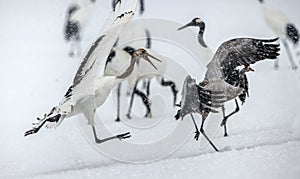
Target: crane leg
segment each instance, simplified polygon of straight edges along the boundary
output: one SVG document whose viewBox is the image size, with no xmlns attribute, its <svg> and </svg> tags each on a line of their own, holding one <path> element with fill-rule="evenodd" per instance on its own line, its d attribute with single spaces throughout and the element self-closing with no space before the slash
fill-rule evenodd
<svg viewBox="0 0 300 179">
<path fill-rule="evenodd" d="M 145 9 L 144 4 L 144 0 L 140 0 L 140 11 L 139 12 L 141 16 L 143 14 Z"/>
<path fill-rule="evenodd" d="M 150 86 L 151 80 L 148 80 L 146 86 L 146 94 L 148 98 L 150 94 Z"/>
<path fill-rule="evenodd" d="M 290 63 L 292 67 L 292 70 L 297 70 L 298 66 L 296 65 L 294 60 L 293 57 L 293 56 L 289 47 L 286 40 L 282 40 L 284 46 L 286 50 Z"/>
<path fill-rule="evenodd" d="M 121 88 L 121 83 L 120 83 L 117 88 L 117 118 L 115 120 L 116 122 L 120 122 L 120 102 Z"/>
<path fill-rule="evenodd" d="M 204 116 L 202 114 L 202 123 L 201 124 L 200 131 L 206 139 L 214 149 L 214 150 L 218 152 L 219 151 L 213 143 L 208 137 L 205 132 L 203 128 L 205 120 L 207 116 L 208 115 Z"/>
<path fill-rule="evenodd" d="M 274 62 L 274 69 L 277 70 L 279 69 L 279 59 L 275 59 Z"/>
<path fill-rule="evenodd" d="M 170 86 L 173 94 L 173 106 L 177 105 L 176 104 L 177 96 L 178 91 L 176 85 L 173 81 L 165 81 L 163 77 L 161 80 L 161 85 L 164 86 Z"/>
<path fill-rule="evenodd" d="M 147 80 L 144 78 L 143 77 L 142 84 L 142 89 L 146 89 L 147 87 Z"/>
<path fill-rule="evenodd" d="M 70 56 L 68 57 L 74 57 L 75 53 L 75 45 L 76 47 L 75 42 L 72 38 L 71 41 L 70 44 L 71 42 L 70 46 L 70 50 L 68 55 Z"/>
<path fill-rule="evenodd" d="M 145 117 L 149 117 L 152 118 L 152 116 L 150 104 L 148 97 L 141 91 L 140 92 L 137 88 L 134 92 L 136 94 L 141 97 L 143 102 L 146 107 L 147 111 L 145 115 Z"/>
<path fill-rule="evenodd" d="M 135 94 L 141 97 L 143 102 L 146 107 L 147 111 L 145 115 L 145 117 L 150 117 L 151 119 L 152 115 L 150 106 L 150 102 L 147 96 L 142 92 L 137 89 L 137 85 L 138 83 L 137 81 L 133 89 L 133 91 L 131 97 L 129 109 L 127 115 L 127 116 L 130 120 L 131 116 L 131 111 L 133 103 L 134 96 Z"/>
<path fill-rule="evenodd" d="M 226 107 L 222 106 L 223 119 L 221 123 L 221 126 L 224 126 L 224 137 L 228 136 L 227 129 L 227 124 L 226 126 L 228 118 L 238 112 L 239 112 L 240 109 L 238 104 L 237 99 L 235 99 L 236 109 L 228 115 L 226 117 L 225 112 L 225 108 Z"/>
<path fill-rule="evenodd" d="M 116 139 L 123 140 L 121 139 L 126 139 L 131 137 L 130 132 L 125 133 L 116 135 L 114 136 L 102 139 L 99 139 L 97 136 L 96 130 L 94 126 L 92 126 L 94 138 L 96 143 L 98 144 L 103 143 L 110 140 Z"/>
<path fill-rule="evenodd" d="M 200 131 L 199 130 L 196 122 L 193 115 L 191 114 L 190 114 L 194 124 L 196 131 L 195 132 L 195 136 L 194 138 L 197 142 L 198 140 L 200 135 Z"/>
<path fill-rule="evenodd" d="M 126 117 L 127 115 L 127 118 L 131 119 L 131 114 L 130 116 L 131 112 L 131 111 L 133 103 L 135 92 L 138 82 L 135 83 L 135 84 L 131 95 L 129 108 Z"/>
<path fill-rule="evenodd" d="M 78 33 L 79 33 L 80 32 L 76 33 L 71 37 L 70 42 L 70 46 L 69 57 L 74 57 L 77 53 L 77 56 L 80 56 L 81 54 L 81 46 L 80 41 L 81 43 L 80 38 L 80 37 Z"/>
</svg>

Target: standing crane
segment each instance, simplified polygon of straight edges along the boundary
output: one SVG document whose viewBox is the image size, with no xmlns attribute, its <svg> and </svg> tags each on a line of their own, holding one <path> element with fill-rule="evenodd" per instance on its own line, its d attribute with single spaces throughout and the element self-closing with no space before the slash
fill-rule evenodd
<svg viewBox="0 0 300 179">
<path fill-rule="evenodd" d="M 280 39 L 285 49 L 292 68 L 293 70 L 297 70 L 298 67 L 295 62 L 290 48 L 288 42 L 292 43 L 295 47 L 297 47 L 299 43 L 299 32 L 295 25 L 281 12 L 280 11 L 269 6 L 263 1 L 265 0 L 259 0 L 261 7 L 262 10 L 267 24 Z M 275 70 L 279 68 L 279 64 L 278 60 L 275 60 L 274 66 Z"/>
<path fill-rule="evenodd" d="M 224 71 L 224 80 L 231 85 L 236 86 L 241 85 L 243 89 L 241 93 L 238 97 L 242 103 L 243 105 L 245 102 L 247 97 L 249 97 L 249 87 L 248 80 L 246 74 L 245 75 L 241 77 L 238 69 L 231 69 L 228 71 Z M 201 18 L 195 17 L 192 21 L 181 27 L 177 30 L 181 30 L 188 27 L 198 27 L 199 29 L 198 37 L 198 41 L 201 46 L 206 49 L 211 59 L 213 56 L 212 51 L 206 44 L 203 37 L 204 37 L 205 27 L 206 27 L 205 22 L 200 19 Z M 227 125 L 226 125 L 228 118 L 236 113 L 240 110 L 237 99 L 235 99 L 235 103 L 236 107 L 234 111 L 227 115 L 225 115 L 225 108 L 226 107 L 222 106 L 223 120 L 221 126 L 224 126 L 224 137 L 228 136 L 227 129 Z"/>
<path fill-rule="evenodd" d="M 63 29 L 63 30 L 65 41 L 70 43 L 69 57 L 72 57 L 76 55 L 79 56 L 81 55 L 81 41 L 82 31 L 83 27 L 84 27 L 89 15 L 92 11 L 92 5 L 93 7 L 96 0 L 78 0 L 78 2 L 70 4 L 69 6 L 66 15 L 65 23 Z"/>
</svg>

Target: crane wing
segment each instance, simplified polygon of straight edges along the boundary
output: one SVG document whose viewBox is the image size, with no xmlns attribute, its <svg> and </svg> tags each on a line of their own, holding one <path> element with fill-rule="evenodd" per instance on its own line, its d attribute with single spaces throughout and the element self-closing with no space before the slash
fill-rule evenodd
<svg viewBox="0 0 300 179">
<path fill-rule="evenodd" d="M 230 71 L 234 70 L 237 66 L 248 66 L 262 60 L 269 59 L 276 59 L 279 55 L 279 44 L 274 44 L 279 38 L 265 40 L 248 38 L 237 38 L 225 42 L 221 45 L 220 45 L 211 61 L 207 66 L 206 78 L 208 79 L 215 78 L 219 78 L 223 79 L 225 71 Z"/>
<path fill-rule="evenodd" d="M 94 95 L 94 85 L 97 78 L 102 68 L 104 68 L 105 63 L 102 62 L 108 57 L 112 48 L 118 37 L 118 35 L 122 29 L 126 24 L 133 17 L 137 4 L 137 0 L 123 0 L 117 2 L 115 11 L 113 11 L 110 17 L 106 22 L 104 26 L 102 35 L 91 45 L 87 53 L 83 59 L 80 65 L 74 78 L 72 86 L 69 89 L 65 97 L 72 97 L 73 104 L 82 98 L 87 96 Z"/>
<path fill-rule="evenodd" d="M 196 83 L 195 79 L 191 78 L 192 77 L 188 75 L 185 79 L 183 87 L 181 105 L 180 116 L 182 119 L 186 115 L 192 113 L 197 113 L 202 114 L 205 109 L 205 111 L 214 112 L 218 112 L 214 109 L 221 107 L 226 100 L 226 97 L 222 91 L 214 90 L 209 90 L 198 85 Z"/>
</svg>

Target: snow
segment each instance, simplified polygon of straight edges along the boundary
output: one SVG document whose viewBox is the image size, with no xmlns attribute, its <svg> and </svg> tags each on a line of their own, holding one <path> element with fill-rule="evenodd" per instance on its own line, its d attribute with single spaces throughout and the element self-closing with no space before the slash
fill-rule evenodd
<svg viewBox="0 0 300 179">
<path fill-rule="evenodd" d="M 19 1 L 13 0 L 8 2 L 0 1 L 1 28 L 0 32 L 1 64 L 1 86 L 0 103 L 1 121 L 0 178 L 116 178 L 218 178 L 300 178 L 300 114 L 299 110 L 300 98 L 300 72 L 291 70 L 285 51 L 282 46 L 280 61 L 280 70 L 273 70 L 273 61 L 262 62 L 254 65 L 255 72 L 249 73 L 250 89 L 250 97 L 242 107 L 240 112 L 228 120 L 229 137 L 223 138 L 223 129 L 219 127 L 221 119 L 216 116 L 217 121 L 208 121 L 208 134 L 222 152 L 216 152 L 201 138 L 199 142 L 193 140 L 194 129 L 190 120 L 176 121 L 172 118 L 176 110 L 170 107 L 171 101 L 169 90 L 163 89 L 153 82 L 152 102 L 153 102 L 154 123 L 142 118 L 131 121 L 130 124 L 147 127 L 139 129 L 127 125 L 113 123 L 114 117 L 110 99 L 98 112 L 105 126 L 113 133 L 125 132 L 130 129 L 133 137 L 127 141 L 133 144 L 150 143 L 169 135 L 177 127 L 186 125 L 188 131 L 181 131 L 188 139 L 179 149 L 162 159 L 152 161 L 154 153 L 166 150 L 164 143 L 150 151 L 145 150 L 143 154 L 137 149 L 130 151 L 124 148 L 114 148 L 120 153 L 130 153 L 135 160 L 150 161 L 142 163 L 130 163 L 113 160 L 99 152 L 89 139 L 90 135 L 78 125 L 87 123 L 80 117 L 67 119 L 55 130 L 42 129 L 38 134 L 24 138 L 23 133 L 30 128 L 36 117 L 40 117 L 60 101 L 70 84 L 80 62 L 79 58 L 68 58 L 69 46 L 63 42 L 62 28 L 65 12 L 70 1 L 64 0 L 49 0 L 41 2 L 35 0 Z M 215 50 L 220 43 L 231 38 L 243 36 L 261 38 L 271 38 L 275 35 L 267 28 L 257 1 L 225 0 L 198 1 L 194 0 L 182 1 L 163 1 L 145 1 L 146 9 L 144 17 L 169 19 L 183 25 L 198 16 L 206 22 L 206 31 L 204 36 L 208 45 Z M 110 1 L 105 2 L 97 0 L 95 9 L 86 27 L 82 46 L 84 50 L 99 34 L 111 7 Z M 299 1 L 294 0 L 278 1 L 280 0 L 265 1 L 283 12 L 299 27 Z M 144 108 L 139 106 L 139 100 L 133 109 L 135 116 L 143 116 Z M 168 53 L 168 47 L 164 48 L 161 44 L 152 48 L 163 54 Z M 234 101 L 227 104 L 227 113 L 235 109 Z M 106 147 L 122 145 L 116 141 L 102 146 Z M 167 111 L 163 120 L 157 119 L 157 114 Z M 184 56 L 177 51 L 172 51 L 172 58 L 177 55 Z M 201 80 L 203 76 L 197 75 L 196 79 Z M 295 60 L 299 65 L 299 58 Z M 167 97 L 162 99 L 161 94 Z M 85 128 L 90 131 L 89 125 Z"/>
</svg>

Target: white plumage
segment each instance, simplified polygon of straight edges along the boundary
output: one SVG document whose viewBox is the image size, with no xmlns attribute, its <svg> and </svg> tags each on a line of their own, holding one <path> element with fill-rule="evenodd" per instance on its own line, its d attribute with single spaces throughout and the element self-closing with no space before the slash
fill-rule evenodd
<svg viewBox="0 0 300 179">
<path fill-rule="evenodd" d="M 25 136 L 38 132 L 41 127 L 47 122 L 55 122 L 59 125 L 63 119 L 82 112 L 92 126 L 96 142 L 99 143 L 116 138 L 122 139 L 130 137 L 129 133 L 122 134 L 101 140 L 97 138 L 94 126 L 94 114 L 97 107 L 103 104 L 112 88 L 121 81 L 123 80 L 123 76 L 117 77 L 105 77 L 107 76 L 98 77 L 101 70 L 103 70 L 105 60 L 109 54 L 122 28 L 133 16 L 137 4 L 137 0 L 125 0 L 119 2 L 116 6 L 116 10 L 111 15 L 104 29 L 103 35 L 96 40 L 91 46 L 82 61 L 75 76 L 72 84 L 58 106 L 54 107 L 43 119 L 38 119 L 38 123 L 30 130 L 25 133 Z M 133 58 L 132 67 L 136 59 Z"/>
</svg>

